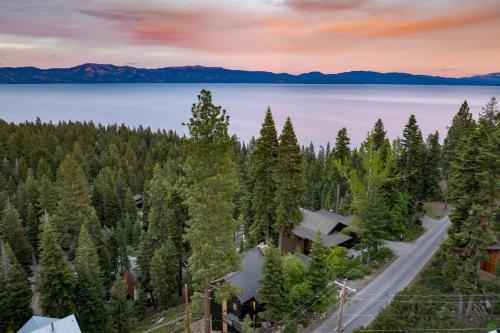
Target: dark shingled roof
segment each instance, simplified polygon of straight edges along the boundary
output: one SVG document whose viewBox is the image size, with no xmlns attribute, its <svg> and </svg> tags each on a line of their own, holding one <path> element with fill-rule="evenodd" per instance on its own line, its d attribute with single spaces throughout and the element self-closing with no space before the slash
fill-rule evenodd
<svg viewBox="0 0 500 333">
<path fill-rule="evenodd" d="M 228 274 L 224 280 L 242 289 L 242 293 L 237 296 L 242 304 L 251 299 L 254 298 L 260 303 L 260 298 L 257 291 L 260 289 L 259 281 L 262 277 L 262 269 L 264 262 L 265 256 L 257 246 L 246 252 L 241 262 L 241 270 Z M 307 264 L 310 258 L 302 254 L 293 254 Z"/>
<path fill-rule="evenodd" d="M 314 212 L 305 209 L 301 209 L 303 215 L 303 219 L 299 226 L 293 230 L 293 234 L 304 239 L 313 240 L 317 231 L 321 232 L 325 246 L 330 247 L 341 244 L 351 239 L 352 237 L 333 230 L 340 224 L 345 228 L 351 221 L 353 216 L 344 216 L 325 210 L 321 210 Z"/>
<path fill-rule="evenodd" d="M 488 247 L 488 250 L 500 250 L 500 242 L 496 242 L 498 243 L 493 244 Z"/>
</svg>

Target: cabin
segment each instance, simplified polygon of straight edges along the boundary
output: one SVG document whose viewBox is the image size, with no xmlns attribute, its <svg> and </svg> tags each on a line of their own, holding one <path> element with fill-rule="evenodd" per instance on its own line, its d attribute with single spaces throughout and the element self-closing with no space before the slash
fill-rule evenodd
<svg viewBox="0 0 500 333">
<path fill-rule="evenodd" d="M 242 260 L 240 270 L 227 275 L 223 280 L 232 284 L 240 288 L 243 292 L 230 299 L 218 304 L 213 296 L 211 305 L 212 331 L 233 332 L 242 332 L 242 321 L 248 315 L 257 327 L 262 323 L 262 319 L 259 314 L 264 311 L 265 308 L 260 299 L 258 292 L 260 288 L 259 282 L 262 277 L 262 269 L 265 258 L 266 245 L 260 244 L 246 252 Z M 306 256 L 297 253 L 296 256 L 307 264 L 310 259 Z"/>
<path fill-rule="evenodd" d="M 498 242 L 494 244 L 487 248 L 488 255 L 488 259 L 480 262 L 480 269 L 486 272 L 495 276 L 497 276 L 497 273 L 500 267 L 499 268 L 500 252 L 500 242 Z"/>
<path fill-rule="evenodd" d="M 327 210 L 310 211 L 306 209 L 301 209 L 302 215 L 302 222 L 292 231 L 291 235 L 284 235 L 282 240 L 281 249 L 284 252 L 288 252 L 292 253 L 299 252 L 308 255 L 310 251 L 312 243 L 317 232 L 319 230 L 323 239 L 324 246 L 330 248 L 336 246 L 342 246 L 348 248 L 353 247 L 357 242 L 357 238 L 353 233 L 347 234 L 342 232 L 349 224 L 352 220 L 352 216 L 343 216 Z"/>
</svg>

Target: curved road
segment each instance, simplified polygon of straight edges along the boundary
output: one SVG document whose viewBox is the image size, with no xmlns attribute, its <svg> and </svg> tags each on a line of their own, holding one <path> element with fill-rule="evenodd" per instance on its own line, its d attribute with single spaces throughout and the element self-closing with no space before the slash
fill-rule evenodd
<svg viewBox="0 0 500 333">
<path fill-rule="evenodd" d="M 377 314 L 381 308 L 391 302 L 392 298 L 411 283 L 430 260 L 446 236 L 446 231 L 450 223 L 447 216 L 438 221 L 428 218 L 424 218 L 423 224 L 427 231 L 413 243 L 388 242 L 389 248 L 390 246 L 398 257 L 387 269 L 360 291 L 354 295 L 344 307 L 343 325 L 342 326 L 344 333 L 351 333 L 356 329 L 369 324 Z M 316 329 L 312 332 L 319 333 L 331 333 L 336 331 L 338 317 L 338 313 L 335 313 L 330 317 Z"/>
</svg>

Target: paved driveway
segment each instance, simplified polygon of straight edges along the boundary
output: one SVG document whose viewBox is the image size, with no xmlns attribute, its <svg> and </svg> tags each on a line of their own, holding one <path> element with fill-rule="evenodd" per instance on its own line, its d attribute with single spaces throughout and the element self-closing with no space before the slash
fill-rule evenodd
<svg viewBox="0 0 500 333">
<path fill-rule="evenodd" d="M 422 224 L 427 231 L 414 242 L 387 242 L 387 244 L 395 253 L 398 257 L 387 269 L 360 291 L 358 291 L 346 305 L 344 310 L 343 325 L 343 332 L 350 333 L 362 326 L 367 326 L 377 314 L 380 309 L 391 301 L 395 294 L 407 287 L 418 275 L 432 257 L 446 236 L 446 231 L 450 223 L 448 216 L 438 221 L 425 217 Z M 335 313 L 323 323 L 323 324 L 313 331 L 317 333 L 330 333 L 335 332 L 339 315 Z"/>
</svg>

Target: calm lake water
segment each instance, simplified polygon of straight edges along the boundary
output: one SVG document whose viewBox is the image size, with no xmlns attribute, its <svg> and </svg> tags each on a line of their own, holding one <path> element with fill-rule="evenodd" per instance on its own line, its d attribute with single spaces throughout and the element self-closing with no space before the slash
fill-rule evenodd
<svg viewBox="0 0 500 333">
<path fill-rule="evenodd" d="M 453 116 L 465 99 L 470 103 L 473 114 L 477 116 L 481 108 L 491 96 L 500 97 L 500 87 L 357 85 L 283 85 L 261 84 L 95 84 L 89 85 L 79 84 L 67 85 L 0 85 L 0 118 L 7 121 L 20 122 L 40 118 L 44 121 L 77 120 L 89 120 L 106 124 L 115 123 L 124 123 L 130 126 L 149 126 L 155 129 L 172 129 L 184 134 L 186 129 L 181 124 L 189 119 L 192 102 L 196 102 L 197 95 L 203 87 L 212 90 L 215 103 L 223 106 L 230 116 L 230 131 L 245 141 L 258 134 L 267 106 L 271 106 L 279 131 L 287 116 L 291 117 L 299 140 L 303 145 L 312 142 L 319 146 L 329 141 L 334 142 L 337 131 L 344 126 L 348 129 L 352 144 L 357 146 L 364 138 L 376 120 L 382 118 L 390 137 L 400 136 L 410 114 L 415 114 L 424 135 L 437 130 L 444 136 Z"/>
</svg>

